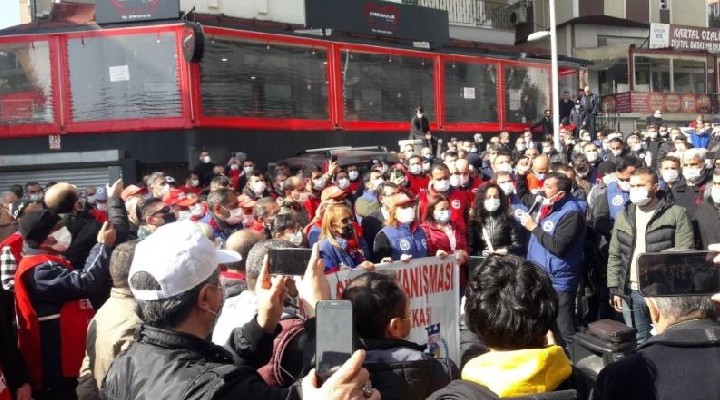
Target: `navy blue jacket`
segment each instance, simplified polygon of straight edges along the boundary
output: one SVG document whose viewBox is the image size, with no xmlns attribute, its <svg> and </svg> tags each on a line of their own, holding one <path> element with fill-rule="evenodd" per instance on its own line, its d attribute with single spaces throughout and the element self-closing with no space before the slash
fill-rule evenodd
<svg viewBox="0 0 720 400">
<path fill-rule="evenodd" d="M 427 242 L 425 234 L 422 229 L 405 224 L 400 224 L 397 228 L 390 226 L 385 226 L 378 234 L 375 239 L 373 250 L 374 261 L 378 262 L 385 257 L 391 257 L 393 261 L 400 260 L 402 255 L 410 255 L 414 258 L 418 258 L 427 257 Z"/>
<path fill-rule="evenodd" d="M 347 246 L 347 241 L 341 238 L 336 238 L 341 247 L 339 248 L 335 246 L 327 239 L 323 239 L 319 241 L 319 246 L 320 254 L 325 262 L 325 270 L 327 271 L 344 267 L 354 268 L 368 258 L 367 246 L 365 244 L 364 239 L 358 238 L 360 247 L 356 253 L 352 254 L 346 250 Z"/>
</svg>

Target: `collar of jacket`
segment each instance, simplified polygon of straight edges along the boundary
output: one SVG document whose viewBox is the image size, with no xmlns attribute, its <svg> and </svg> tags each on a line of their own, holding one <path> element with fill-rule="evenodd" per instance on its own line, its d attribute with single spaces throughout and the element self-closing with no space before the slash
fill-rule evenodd
<svg viewBox="0 0 720 400">
<path fill-rule="evenodd" d="M 652 337 L 638 348 L 638 350 L 646 348 L 656 344 L 678 347 L 720 347 L 720 323 L 710 318 L 690 320 L 678 323 L 669 327 L 662 334 Z"/>
<path fill-rule="evenodd" d="M 414 350 L 420 351 L 424 351 L 427 347 L 427 345 L 421 345 L 402 339 L 396 339 L 385 338 L 381 339 L 360 339 L 360 343 L 363 349 L 368 350 L 384 350 L 396 348 L 408 348 Z"/>
<path fill-rule="evenodd" d="M 110 297 L 125 299 L 134 299 L 134 297 L 130 289 L 128 288 L 118 288 L 112 287 L 110 293 Z"/>
<path fill-rule="evenodd" d="M 138 342 L 145 343 L 167 349 L 180 349 L 194 352 L 200 355 L 200 356 L 213 362 L 233 364 L 233 357 L 227 350 L 208 341 L 189 334 L 171 330 L 156 328 L 143 324 L 138 330 L 136 334 L 136 339 Z"/>
</svg>

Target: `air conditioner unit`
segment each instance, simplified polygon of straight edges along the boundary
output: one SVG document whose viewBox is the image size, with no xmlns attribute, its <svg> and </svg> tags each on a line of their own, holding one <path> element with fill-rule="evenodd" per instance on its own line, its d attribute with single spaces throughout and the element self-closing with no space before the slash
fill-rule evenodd
<svg viewBox="0 0 720 400">
<path fill-rule="evenodd" d="M 526 7 L 518 7 L 511 11 L 509 15 L 509 20 L 512 25 L 519 25 L 527 23 L 528 19 L 528 12 Z"/>
</svg>

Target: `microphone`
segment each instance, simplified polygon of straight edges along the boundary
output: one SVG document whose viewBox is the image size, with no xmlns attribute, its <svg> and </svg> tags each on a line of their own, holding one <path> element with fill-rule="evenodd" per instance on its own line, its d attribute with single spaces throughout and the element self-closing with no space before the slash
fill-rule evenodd
<svg viewBox="0 0 720 400">
<path fill-rule="evenodd" d="M 534 202 L 529 209 L 527 213 L 530 215 L 537 211 L 545 197 L 538 195 L 536 198 Z"/>
</svg>

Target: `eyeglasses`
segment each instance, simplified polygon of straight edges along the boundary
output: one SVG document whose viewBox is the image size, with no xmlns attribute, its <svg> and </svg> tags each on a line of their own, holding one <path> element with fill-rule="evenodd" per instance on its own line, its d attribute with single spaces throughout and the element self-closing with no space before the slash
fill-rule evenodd
<svg viewBox="0 0 720 400">
<path fill-rule="evenodd" d="M 166 214 L 170 212 L 170 208 L 166 206 L 161 209 L 151 214 L 152 216 L 156 216 L 159 214 Z"/>
<path fill-rule="evenodd" d="M 352 222 L 352 218 L 350 217 L 346 217 L 342 219 L 341 218 L 341 222 L 344 224 L 348 224 Z"/>
</svg>

